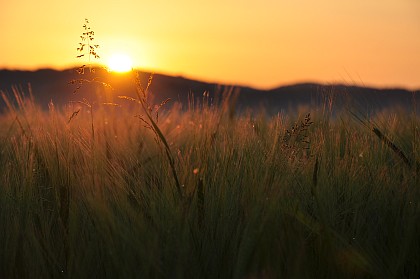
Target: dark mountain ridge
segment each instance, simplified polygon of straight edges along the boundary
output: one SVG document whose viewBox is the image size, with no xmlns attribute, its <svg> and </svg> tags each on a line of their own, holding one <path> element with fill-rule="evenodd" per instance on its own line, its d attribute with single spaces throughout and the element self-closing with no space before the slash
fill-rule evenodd
<svg viewBox="0 0 420 279">
<path fill-rule="evenodd" d="M 411 111 L 416 105 L 419 110 L 420 98 L 420 90 L 410 91 L 403 89 L 382 89 L 339 84 L 331 84 L 301 83 L 292 85 L 283 86 L 269 90 L 262 90 L 241 86 L 235 86 L 233 92 L 237 92 L 236 98 L 236 106 L 238 110 L 253 110 L 262 108 L 270 114 L 294 109 L 304 106 L 322 106 L 327 102 L 332 101 L 336 110 L 350 105 L 362 110 L 374 111 L 398 107 Z M 126 96 L 135 97 L 136 90 L 133 75 L 129 74 L 120 74 L 110 73 L 104 70 L 98 70 L 94 73 L 87 72 L 83 75 L 76 74 L 75 68 L 61 71 L 47 69 L 34 71 L 0 70 L 0 91 L 9 96 L 13 95 L 13 90 L 17 90 L 26 95 L 31 91 L 35 100 L 42 108 L 46 108 L 51 100 L 57 106 L 65 105 L 72 101 L 81 100 L 85 98 L 90 101 L 111 102 L 122 102 L 117 96 Z M 168 98 L 172 98 L 172 103 L 178 101 L 185 109 L 193 100 L 195 104 L 205 101 L 202 93 L 206 92 L 213 103 L 221 100 L 233 85 L 221 85 L 193 80 L 182 77 L 177 77 L 158 74 L 154 74 L 150 89 L 154 103 L 159 103 Z M 140 72 L 140 81 L 146 87 L 150 73 Z M 80 79 L 84 79 L 80 89 L 74 93 Z M 103 86 L 102 82 L 109 84 L 113 89 Z M 0 108 L 4 107 L 4 102 L 0 101 Z M 75 80 L 74 84 L 68 83 Z"/>
</svg>

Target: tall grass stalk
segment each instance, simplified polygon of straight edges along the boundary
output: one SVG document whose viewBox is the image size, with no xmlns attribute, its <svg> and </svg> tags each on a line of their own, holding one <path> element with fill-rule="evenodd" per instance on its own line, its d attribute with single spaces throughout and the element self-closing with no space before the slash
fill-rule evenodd
<svg viewBox="0 0 420 279">
<path fill-rule="evenodd" d="M 184 194 L 180 184 L 175 166 L 175 161 L 168 143 L 166 139 L 161 130 L 157 124 L 158 118 L 158 110 L 164 103 L 159 106 L 156 110 L 156 120 L 154 120 L 151 114 L 152 110 L 151 106 L 148 102 L 148 89 L 152 81 L 153 74 L 150 77 L 146 88 L 143 87 L 140 81 L 139 73 L 133 70 L 136 87 L 137 100 L 140 104 L 146 116 L 146 120 L 141 115 L 140 119 L 153 131 L 157 138 L 164 146 L 165 154 L 169 163 L 177 192 L 181 199 L 184 195 Z"/>
</svg>

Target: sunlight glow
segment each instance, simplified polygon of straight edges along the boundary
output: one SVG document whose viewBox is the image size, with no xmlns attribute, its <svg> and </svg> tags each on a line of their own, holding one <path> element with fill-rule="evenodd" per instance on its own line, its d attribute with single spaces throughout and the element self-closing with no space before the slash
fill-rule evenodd
<svg viewBox="0 0 420 279">
<path fill-rule="evenodd" d="M 128 55 L 119 53 L 116 53 L 111 56 L 108 61 L 108 67 L 110 71 L 123 73 L 132 70 L 133 64 L 131 59 Z"/>
<path fill-rule="evenodd" d="M 125 54 L 133 63 L 133 67 L 144 71 L 185 77 L 213 83 L 245 85 L 265 89 L 302 82 L 347 83 L 375 87 L 403 87 L 415 91 L 420 89 L 420 15 L 420 0 L 353 0 L 245 1 L 236 0 L 226 1 L 218 0 L 205 2 L 189 0 L 175 1 L 142 1 L 92 1 L 73 0 L 71 5 L 64 5 L 59 1 L 48 0 L 34 1 L 25 0 L 15 1 L 3 0 L 0 5 L 0 19 L 8 25 L 0 25 L 0 69 L 33 70 L 47 68 L 62 70 L 91 62 L 102 65 L 117 74 L 130 68 L 117 58 L 108 59 L 115 53 Z M 89 17 L 94 39 L 91 43 L 99 45 L 98 52 L 100 59 L 89 60 L 88 55 L 78 59 L 81 36 L 85 31 L 83 25 L 85 16 Z M 96 11 L 100 6 L 101 12 L 90 14 L 85 11 Z M 145 4 L 148 8 L 139 17 L 139 11 L 145 9 Z M 205 15 L 217 14 L 217 19 Z M 84 53 L 88 54 L 90 50 L 85 48 Z"/>
</svg>

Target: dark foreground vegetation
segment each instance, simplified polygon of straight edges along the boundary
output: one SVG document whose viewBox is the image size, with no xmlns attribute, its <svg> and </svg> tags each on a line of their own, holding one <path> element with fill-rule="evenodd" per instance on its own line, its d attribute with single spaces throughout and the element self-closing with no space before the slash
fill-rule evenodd
<svg viewBox="0 0 420 279">
<path fill-rule="evenodd" d="M 15 101 L 3 96 L 8 107 L 0 117 L 0 278 L 342 278 L 420 278 L 420 186 L 418 165 L 420 157 L 420 121 L 414 111 L 386 111 L 369 117 L 350 110 L 331 117 L 331 103 L 316 109 L 307 108 L 290 115 L 278 114 L 269 118 L 265 114 L 245 113 L 237 116 L 228 99 L 221 105 L 193 104 L 187 110 L 174 106 L 156 117 L 154 108 L 148 112 L 124 109 L 125 99 L 121 99 L 122 107 L 111 105 L 90 106 L 87 102 L 74 103 L 61 110 L 50 103 L 48 111 L 39 110 L 33 101 L 22 99 L 16 91 Z"/>
</svg>

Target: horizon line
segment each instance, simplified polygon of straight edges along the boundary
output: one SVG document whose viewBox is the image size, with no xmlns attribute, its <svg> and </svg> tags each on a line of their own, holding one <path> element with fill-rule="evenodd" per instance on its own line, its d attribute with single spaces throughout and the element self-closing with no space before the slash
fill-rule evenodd
<svg viewBox="0 0 420 279">
<path fill-rule="evenodd" d="M 297 86 L 302 85 L 315 85 L 329 87 L 339 86 L 350 87 L 355 87 L 368 89 L 387 90 L 401 90 L 413 92 L 420 92 L 420 85 L 417 87 L 413 87 L 402 85 L 381 85 L 367 84 L 363 82 L 358 83 L 353 80 L 351 83 L 344 81 L 318 81 L 307 79 L 308 80 L 302 79 L 269 87 L 265 86 L 256 86 L 247 84 L 231 82 L 222 82 L 194 77 L 187 74 L 179 73 L 175 74 L 167 73 L 163 71 L 155 71 L 151 69 L 137 67 L 133 67 L 132 70 L 140 71 L 140 72 L 176 78 L 181 78 L 193 81 L 217 85 L 239 87 L 252 89 L 262 91 L 268 91 L 275 90 L 280 88 Z M 4 67 L 0 67 L 0 71 L 19 72 L 27 72 L 50 71 L 63 72 L 76 69 L 80 67 L 80 65 L 60 67 L 46 66 L 42 66 L 37 68 L 26 68 Z M 91 67 L 98 68 L 101 70 L 108 71 L 104 65 L 100 64 L 92 64 Z"/>
</svg>

